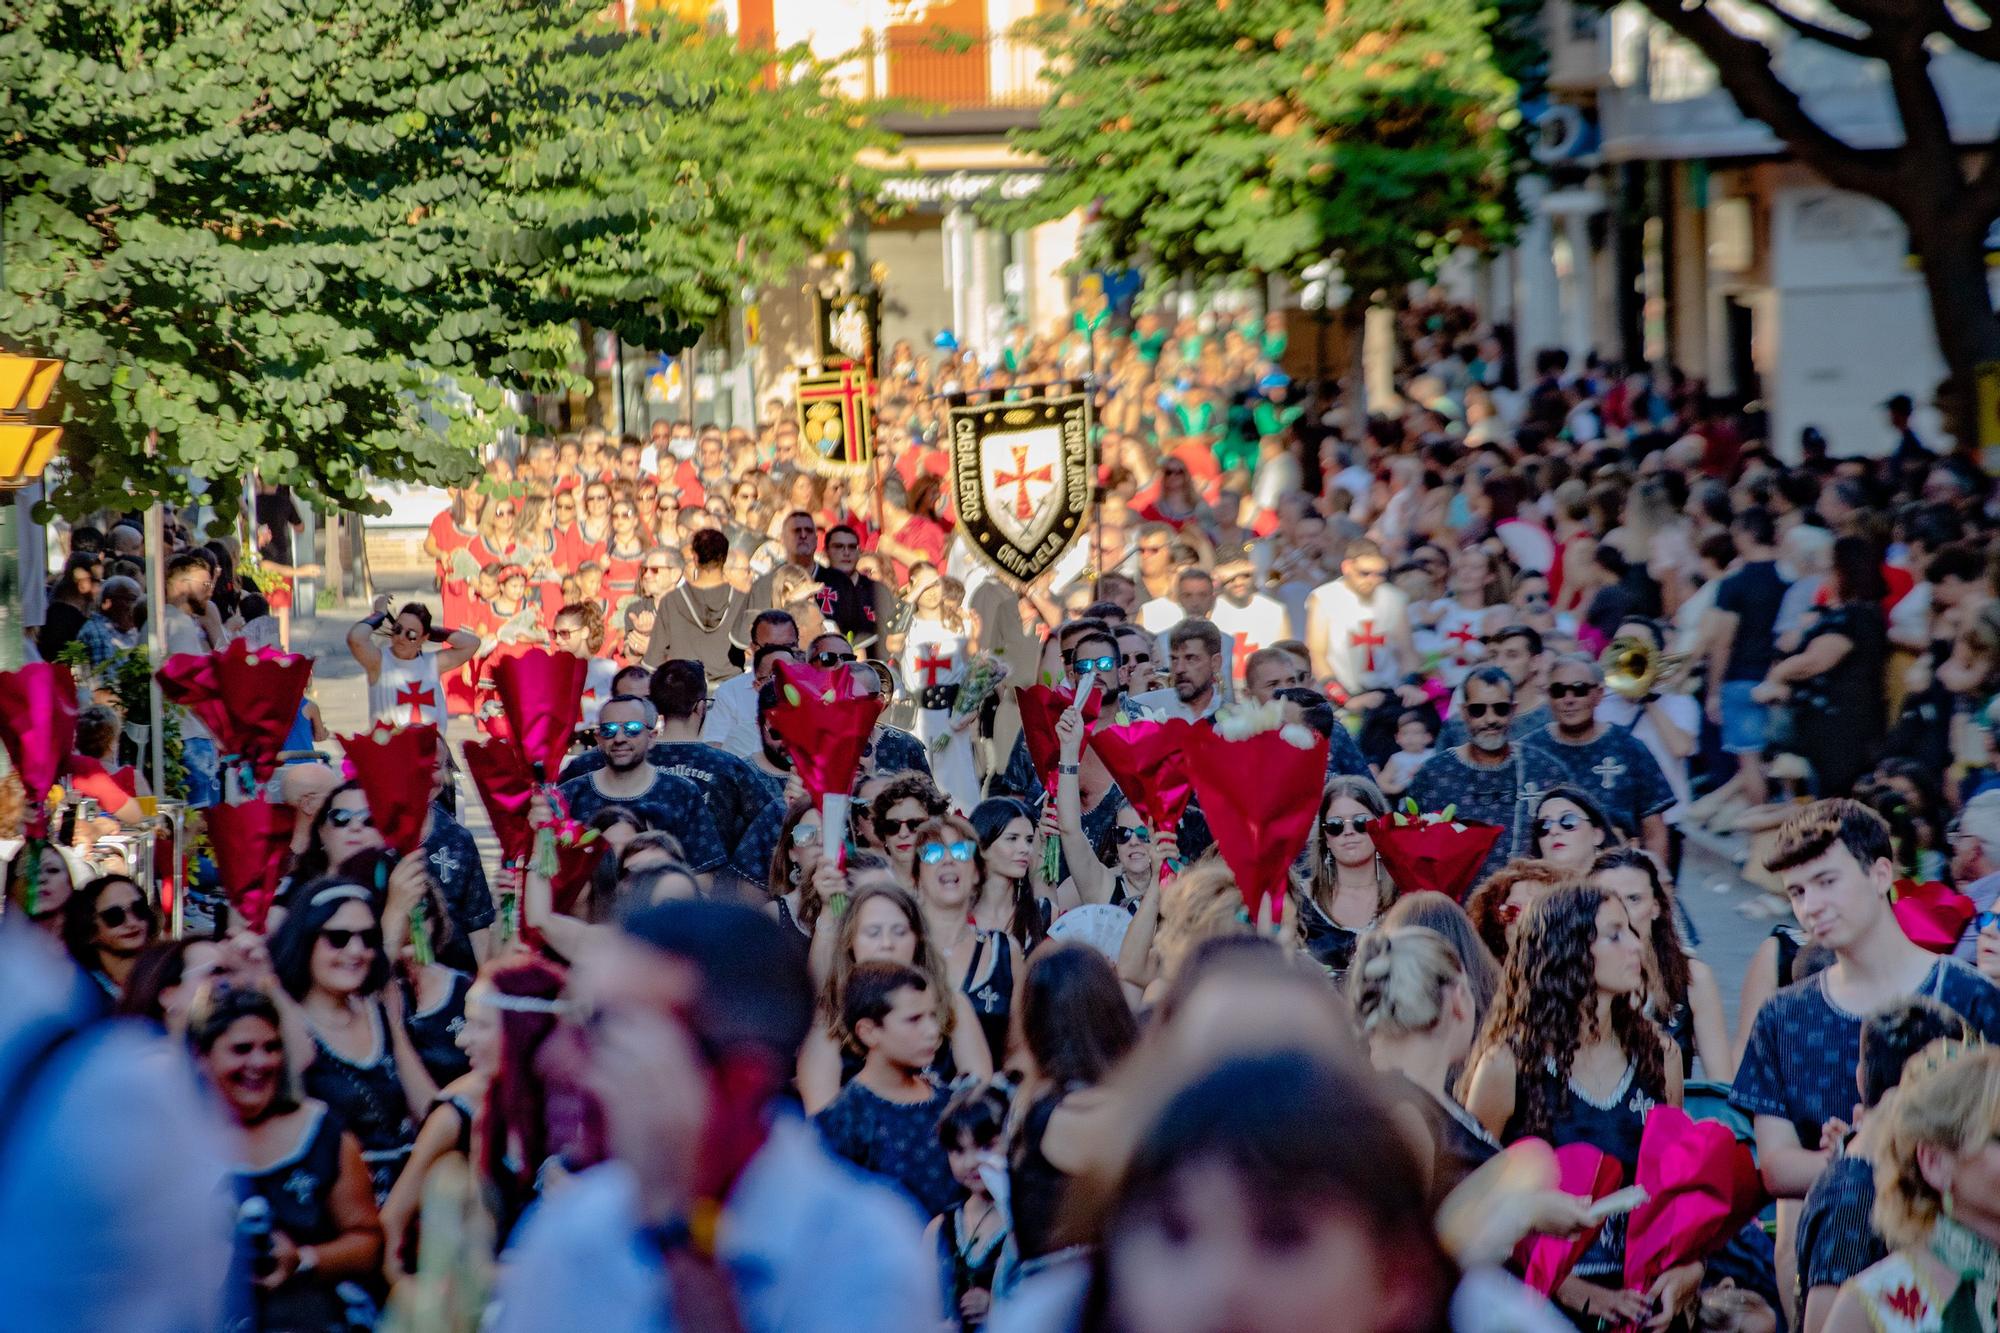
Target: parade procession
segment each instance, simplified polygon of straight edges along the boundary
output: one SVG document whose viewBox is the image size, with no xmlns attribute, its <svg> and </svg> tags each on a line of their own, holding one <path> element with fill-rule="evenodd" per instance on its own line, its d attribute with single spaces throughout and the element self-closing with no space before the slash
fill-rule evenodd
<svg viewBox="0 0 2000 1333">
<path fill-rule="evenodd" d="M 2000 1333 L 2000 130 L 2000 14 L 1987 2 L 1607 0 L 341 0 L 18 4 L 0 34 L 0 1331 L 170 1333 Z"/>
</svg>

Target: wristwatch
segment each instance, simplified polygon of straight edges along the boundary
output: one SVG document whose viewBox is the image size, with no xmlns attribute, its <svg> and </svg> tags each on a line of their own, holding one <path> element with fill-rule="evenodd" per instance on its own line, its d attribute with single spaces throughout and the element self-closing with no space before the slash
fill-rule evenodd
<svg viewBox="0 0 2000 1333">
<path fill-rule="evenodd" d="M 1076 776 L 1080 775 L 1080 764 L 1074 763 L 1059 763 L 1058 770 L 1059 775 Z"/>
<path fill-rule="evenodd" d="M 316 1247 L 308 1245 L 298 1247 L 294 1271 L 294 1276 L 302 1276 L 310 1273 L 318 1267 L 319 1259 Z"/>
</svg>

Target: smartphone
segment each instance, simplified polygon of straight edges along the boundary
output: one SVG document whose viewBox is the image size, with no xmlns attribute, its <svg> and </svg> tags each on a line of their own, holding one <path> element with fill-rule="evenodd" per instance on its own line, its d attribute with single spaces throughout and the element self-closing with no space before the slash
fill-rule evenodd
<svg viewBox="0 0 2000 1333">
<path fill-rule="evenodd" d="M 1599 1224 L 1613 1217 L 1629 1213 L 1650 1199 L 1649 1192 L 1641 1185 L 1632 1185 L 1616 1191 L 1594 1202 L 1586 1213 L 1591 1224 Z"/>
</svg>

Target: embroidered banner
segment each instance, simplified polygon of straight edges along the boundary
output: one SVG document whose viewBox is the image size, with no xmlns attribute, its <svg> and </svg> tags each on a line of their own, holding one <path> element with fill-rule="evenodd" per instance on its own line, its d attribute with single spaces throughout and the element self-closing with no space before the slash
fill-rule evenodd
<svg viewBox="0 0 2000 1333">
<path fill-rule="evenodd" d="M 1091 440 L 1089 396 L 1079 393 L 976 404 L 954 401 L 949 408 L 952 492 L 959 521 L 977 551 L 1010 583 L 1023 588 L 1051 567 L 1082 532 L 1092 503 L 1096 478 L 1095 450 Z"/>
</svg>

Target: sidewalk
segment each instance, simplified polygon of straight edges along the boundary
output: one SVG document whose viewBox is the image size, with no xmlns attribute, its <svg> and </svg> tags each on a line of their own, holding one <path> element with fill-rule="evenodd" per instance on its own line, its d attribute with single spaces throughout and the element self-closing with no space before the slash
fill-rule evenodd
<svg viewBox="0 0 2000 1333">
<path fill-rule="evenodd" d="M 365 673 L 345 645 L 346 628 L 369 613 L 368 603 L 354 601 L 321 611 L 313 620 L 294 623 L 293 651 L 316 658 L 309 695 L 318 707 L 330 739 L 319 747 L 339 762 L 340 746 L 336 737 L 364 732 L 370 724 Z M 460 766 L 462 771 L 457 781 L 457 817 L 475 837 L 490 878 L 499 866 L 499 849 L 482 802 Z M 460 758 L 459 743 L 478 737 L 469 719 L 451 718 L 443 739 L 453 747 L 454 758 Z"/>
</svg>

